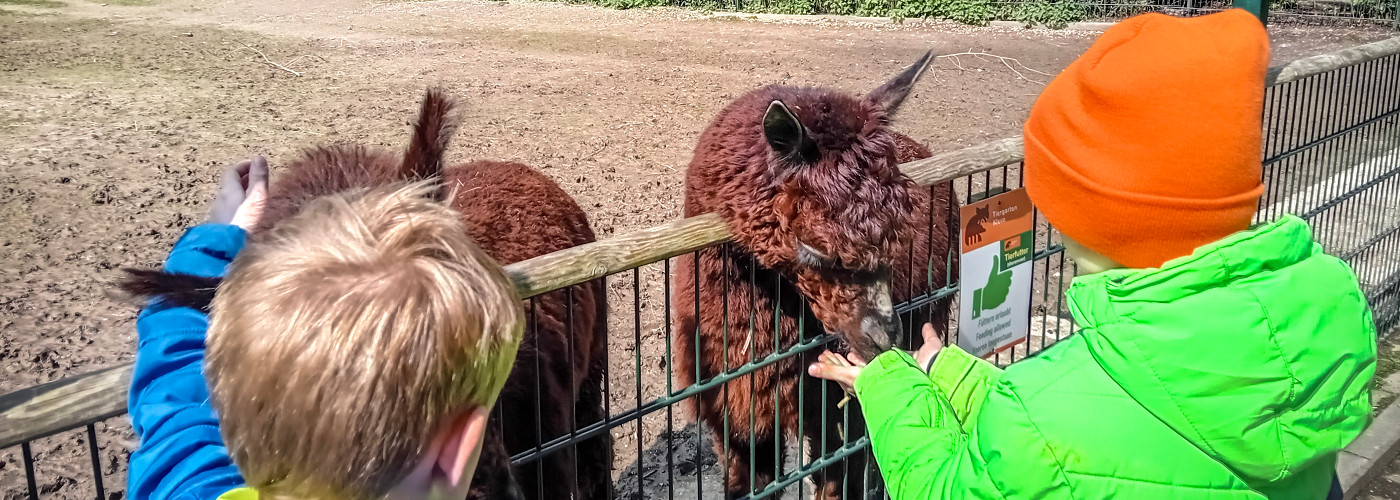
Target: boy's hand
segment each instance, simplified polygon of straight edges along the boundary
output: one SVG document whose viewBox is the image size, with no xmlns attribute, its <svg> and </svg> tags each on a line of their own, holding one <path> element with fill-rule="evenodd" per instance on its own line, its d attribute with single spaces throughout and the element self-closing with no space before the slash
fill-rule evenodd
<svg viewBox="0 0 1400 500">
<path fill-rule="evenodd" d="M 854 394 L 854 381 L 867 364 L 858 354 L 852 352 L 845 358 L 829 351 L 824 351 L 819 357 L 819 361 L 809 366 L 809 375 L 836 382 L 848 393 Z"/>
<path fill-rule="evenodd" d="M 911 353 L 911 355 L 926 374 L 931 370 L 931 366 L 937 354 L 940 352 L 944 345 L 938 333 L 931 323 L 924 323 L 922 330 L 923 344 L 919 350 Z"/>
<path fill-rule="evenodd" d="M 250 230 L 261 216 L 266 199 L 269 171 L 265 157 L 258 155 L 251 159 L 229 167 L 222 173 L 217 194 L 210 207 L 209 222 L 236 225 L 246 230 Z"/>
<path fill-rule="evenodd" d="M 866 366 L 867 362 L 854 352 L 849 353 L 845 358 L 829 351 L 824 351 L 819 357 L 818 362 L 811 364 L 808 369 L 809 375 L 836 382 L 849 394 L 855 394 L 854 387 L 854 381 Z M 932 324 L 925 323 L 922 330 L 924 343 L 920 349 L 910 354 L 924 371 L 928 372 L 936 356 L 944 346 Z"/>
</svg>

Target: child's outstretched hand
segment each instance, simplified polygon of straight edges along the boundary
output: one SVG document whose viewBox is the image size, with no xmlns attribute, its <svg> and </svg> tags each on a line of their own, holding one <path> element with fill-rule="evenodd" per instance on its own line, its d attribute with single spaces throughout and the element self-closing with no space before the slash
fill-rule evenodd
<svg viewBox="0 0 1400 500">
<path fill-rule="evenodd" d="M 853 352 L 844 357 L 825 350 L 819 357 L 818 362 L 811 364 L 808 369 L 809 375 L 836 382 L 849 394 L 854 394 L 854 381 L 868 363 Z M 934 359 L 944 346 L 937 332 L 932 324 L 924 323 L 922 330 L 922 334 L 924 342 L 920 349 L 910 354 L 924 371 L 928 371 Z"/>
<path fill-rule="evenodd" d="M 251 229 L 260 217 L 266 200 L 269 171 L 265 157 L 255 155 L 253 158 L 227 168 L 221 175 L 218 192 L 210 207 L 209 222 L 236 225 L 246 230 Z"/>
<path fill-rule="evenodd" d="M 809 374 L 816 377 L 836 382 L 849 394 L 854 394 L 854 381 L 867 364 L 858 354 L 852 352 L 845 357 L 825 350 L 819 357 L 818 361 L 809 366 Z"/>
</svg>

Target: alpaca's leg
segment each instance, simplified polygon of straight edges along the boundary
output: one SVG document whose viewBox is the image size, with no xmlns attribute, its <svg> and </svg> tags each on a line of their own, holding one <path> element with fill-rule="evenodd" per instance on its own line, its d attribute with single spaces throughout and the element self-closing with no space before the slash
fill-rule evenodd
<svg viewBox="0 0 1400 500">
<path fill-rule="evenodd" d="M 567 410 L 571 393 L 570 386 L 555 372 L 541 370 L 547 376 L 539 380 L 539 407 L 534 396 L 522 401 L 514 397 L 504 405 L 502 415 L 508 452 L 518 454 L 535 448 L 547 441 L 568 434 L 571 417 Z M 540 500 L 575 497 L 582 480 L 577 473 L 583 470 L 577 449 L 566 447 L 554 451 L 534 461 L 515 468 L 515 476 L 527 500 Z M 536 382 L 531 378 L 531 387 Z"/>
<path fill-rule="evenodd" d="M 846 496 L 841 498 L 854 500 L 861 499 L 873 499 L 878 497 L 868 490 L 868 485 L 880 484 L 880 472 L 871 454 L 869 444 L 864 449 L 853 453 L 846 462 Z M 867 435 L 867 429 L 858 402 L 853 401 L 847 407 L 849 414 L 849 419 L 845 425 L 845 435 L 848 442 L 855 441 Z"/>
<path fill-rule="evenodd" d="M 604 500 L 612 497 L 611 467 L 613 462 L 612 451 L 612 436 L 610 432 L 603 432 L 578 444 L 578 469 L 580 500 Z M 578 420 L 577 424 L 580 428 L 605 419 L 602 386 L 602 375 L 605 360 L 599 358 L 590 369 L 589 377 L 580 388 L 577 404 Z"/>
<path fill-rule="evenodd" d="M 846 396 L 839 385 L 811 377 L 804 377 L 803 413 L 804 417 L 802 432 L 808 440 L 808 460 L 814 462 L 837 453 L 849 442 L 855 441 L 865 434 L 865 425 L 858 406 L 854 401 L 843 408 L 837 408 L 837 403 Z M 821 500 L 852 499 L 863 498 L 867 462 L 864 452 L 856 452 L 814 473 L 812 479 L 816 489 L 814 498 Z M 870 475 L 879 474 L 873 468 L 873 461 L 869 461 L 871 465 Z"/>
<path fill-rule="evenodd" d="M 867 492 L 865 486 L 867 482 L 878 483 L 879 472 L 873 460 L 867 460 L 867 450 L 859 450 L 814 474 L 814 482 L 818 488 L 814 498 L 821 500 L 831 500 L 864 499 Z M 846 416 L 844 410 L 832 411 L 828 421 L 840 423 L 832 426 L 833 432 L 828 432 L 828 449 L 824 454 L 829 455 L 837 453 L 846 445 L 864 436 L 865 429 L 863 420 L 855 403 L 847 405 L 850 413 Z M 839 424 L 840 430 L 834 430 Z"/>
<path fill-rule="evenodd" d="M 773 482 L 777 465 L 781 459 L 776 440 L 772 437 L 765 438 L 754 436 L 759 441 L 749 441 L 750 436 L 746 433 L 740 436 L 730 436 L 727 451 L 721 443 L 717 443 L 718 452 L 724 456 L 729 469 L 726 481 L 726 499 L 740 498 L 763 489 Z M 778 498 L 776 495 L 768 498 Z"/>
</svg>

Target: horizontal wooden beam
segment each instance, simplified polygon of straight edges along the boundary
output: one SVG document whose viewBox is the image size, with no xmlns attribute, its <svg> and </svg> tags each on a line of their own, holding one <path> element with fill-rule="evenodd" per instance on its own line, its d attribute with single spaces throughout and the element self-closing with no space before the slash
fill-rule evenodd
<svg viewBox="0 0 1400 500">
<path fill-rule="evenodd" d="M 505 266 L 505 270 L 523 299 L 681 255 L 728 240 L 731 235 L 719 216 L 711 213 L 675 221 L 658 226 L 555 252 Z"/>
<path fill-rule="evenodd" d="M 1024 156 L 1022 136 L 1010 137 L 959 150 L 940 154 L 922 160 L 918 160 L 900 165 L 900 170 L 920 185 L 929 186 L 1017 163 L 1023 160 Z"/>
<path fill-rule="evenodd" d="M 726 241 L 732 236 L 716 214 L 703 214 L 608 239 L 563 250 L 512 264 L 504 267 L 522 296 L 526 298 L 656 262 Z M 1013 164 L 1022 160 L 1022 142 L 1020 137 L 996 141 L 903 164 L 899 169 L 919 184 L 927 186 Z"/>
<path fill-rule="evenodd" d="M 1390 38 L 1329 53 L 1303 58 L 1269 70 L 1266 77 L 1266 86 L 1272 86 L 1289 82 L 1359 64 L 1391 55 L 1400 54 L 1400 36 Z"/>
<path fill-rule="evenodd" d="M 128 363 L 118 366 L 63 379 L 31 387 L 0 396 L 0 449 L 76 428 L 126 413 L 127 391 L 132 377 L 132 365 Z"/>
</svg>

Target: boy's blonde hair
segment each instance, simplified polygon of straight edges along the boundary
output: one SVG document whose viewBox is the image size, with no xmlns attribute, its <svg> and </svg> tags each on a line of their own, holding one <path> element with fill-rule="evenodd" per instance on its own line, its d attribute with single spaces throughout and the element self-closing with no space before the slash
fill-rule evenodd
<svg viewBox="0 0 1400 500">
<path fill-rule="evenodd" d="M 523 317 L 519 298 L 500 266 L 474 244 L 455 211 L 431 198 L 436 185 L 418 182 L 324 197 L 309 202 L 300 212 L 258 236 L 236 257 L 213 302 L 208 339 L 207 375 L 226 446 L 248 485 L 267 497 L 360 499 L 382 497 L 424 457 L 435 434 L 470 407 L 491 408 L 509 373 L 521 337 Z"/>
</svg>

